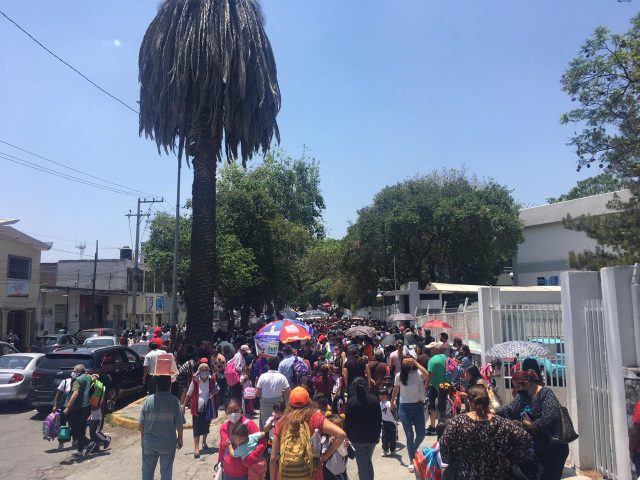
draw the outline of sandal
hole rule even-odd
[[[202,447],[203,450],[209,450],[209,447],[205,442]]]
[[[195,459],[199,459],[200,457],[200,453],[198,452],[199,453],[194,452],[194,457]]]

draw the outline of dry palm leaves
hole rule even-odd
[[[228,161],[237,158],[239,149],[243,164],[254,154],[268,149],[274,134],[279,142],[279,135],[276,118],[281,102],[274,56],[264,28],[264,16],[257,0],[164,0],[144,37],[139,54],[140,109],[140,133],[155,140],[159,149],[175,151],[177,142],[178,155],[194,156],[198,142],[213,141],[218,161],[222,158],[222,144]]]

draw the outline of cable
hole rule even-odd
[[[53,52],[12,19],[1,10],[0,9],[0,14],[25,34],[33,41],[55,58],[79,75],[99,90],[133,112],[139,115],[138,111],[129,105],[100,86],[85,75]]]
[[[10,143],[4,140],[0,139],[0,143],[2,143],[13,148],[41,159],[54,164],[86,176],[114,186],[123,188],[130,191],[147,196],[156,196],[149,193],[139,190],[128,187],[124,185],[113,182],[90,174],[50,159],[41,155],[20,147]]]
[[[137,197],[136,194],[126,191],[110,187],[86,180],[48,168],[43,166],[0,151],[0,158],[18,164],[52,175],[65,179],[104,190],[133,197]]]

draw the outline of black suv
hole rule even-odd
[[[121,346],[94,347],[76,346],[60,348],[54,352],[48,353],[42,359],[33,373],[31,387],[27,401],[41,413],[50,411],[56,390],[62,380],[69,378],[75,365],[83,364],[87,374],[98,374],[106,389],[105,405],[107,412],[113,412],[118,400],[126,396],[142,393],[144,389],[143,380],[143,359],[131,349]]]

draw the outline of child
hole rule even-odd
[[[91,440],[83,454],[87,455],[98,452],[101,443],[104,449],[108,449],[111,441],[111,437],[105,436],[102,432],[103,417],[102,410],[104,403],[104,395],[106,391],[103,384],[99,380],[97,375],[92,375],[93,379],[91,388],[90,403],[91,409],[89,419],[90,436]]]
[[[249,375],[246,373],[241,376],[240,383],[242,384],[243,390],[244,411],[246,415],[252,416],[255,414],[254,407],[254,401],[256,392],[250,379],[249,380]]]
[[[285,410],[285,406],[283,402],[276,402],[273,406],[272,412],[272,416],[268,417],[267,424],[271,424],[273,428],[269,431],[269,440],[272,441],[274,437],[275,427],[279,422]]]
[[[329,405],[329,401],[327,397],[324,393],[315,393],[317,394],[313,397],[313,401],[317,404],[319,412],[324,416],[331,416],[331,406]]]
[[[263,480],[267,469],[267,463],[263,455],[255,456],[251,456],[250,461],[248,458],[261,444],[263,451],[267,444],[264,440],[267,433],[271,430],[272,424],[268,422],[265,426],[263,431],[252,434],[249,434],[248,428],[246,424],[240,422],[235,425],[231,431],[230,438],[227,445],[231,456],[237,458],[241,458],[248,469],[248,476],[249,480]]]
[[[324,464],[323,469],[323,476],[324,480],[348,480],[346,471],[348,458],[355,458],[355,450],[346,438],[343,443],[338,449]],[[333,437],[323,436],[322,441],[322,453],[324,453],[329,449],[331,444],[336,440]],[[331,415],[327,420],[343,429],[343,418],[338,415]]]
[[[388,393],[386,389],[382,388],[378,392],[382,414],[382,447],[383,451],[382,456],[394,455],[396,449],[397,429],[395,418],[391,409],[391,405],[388,397]]]

